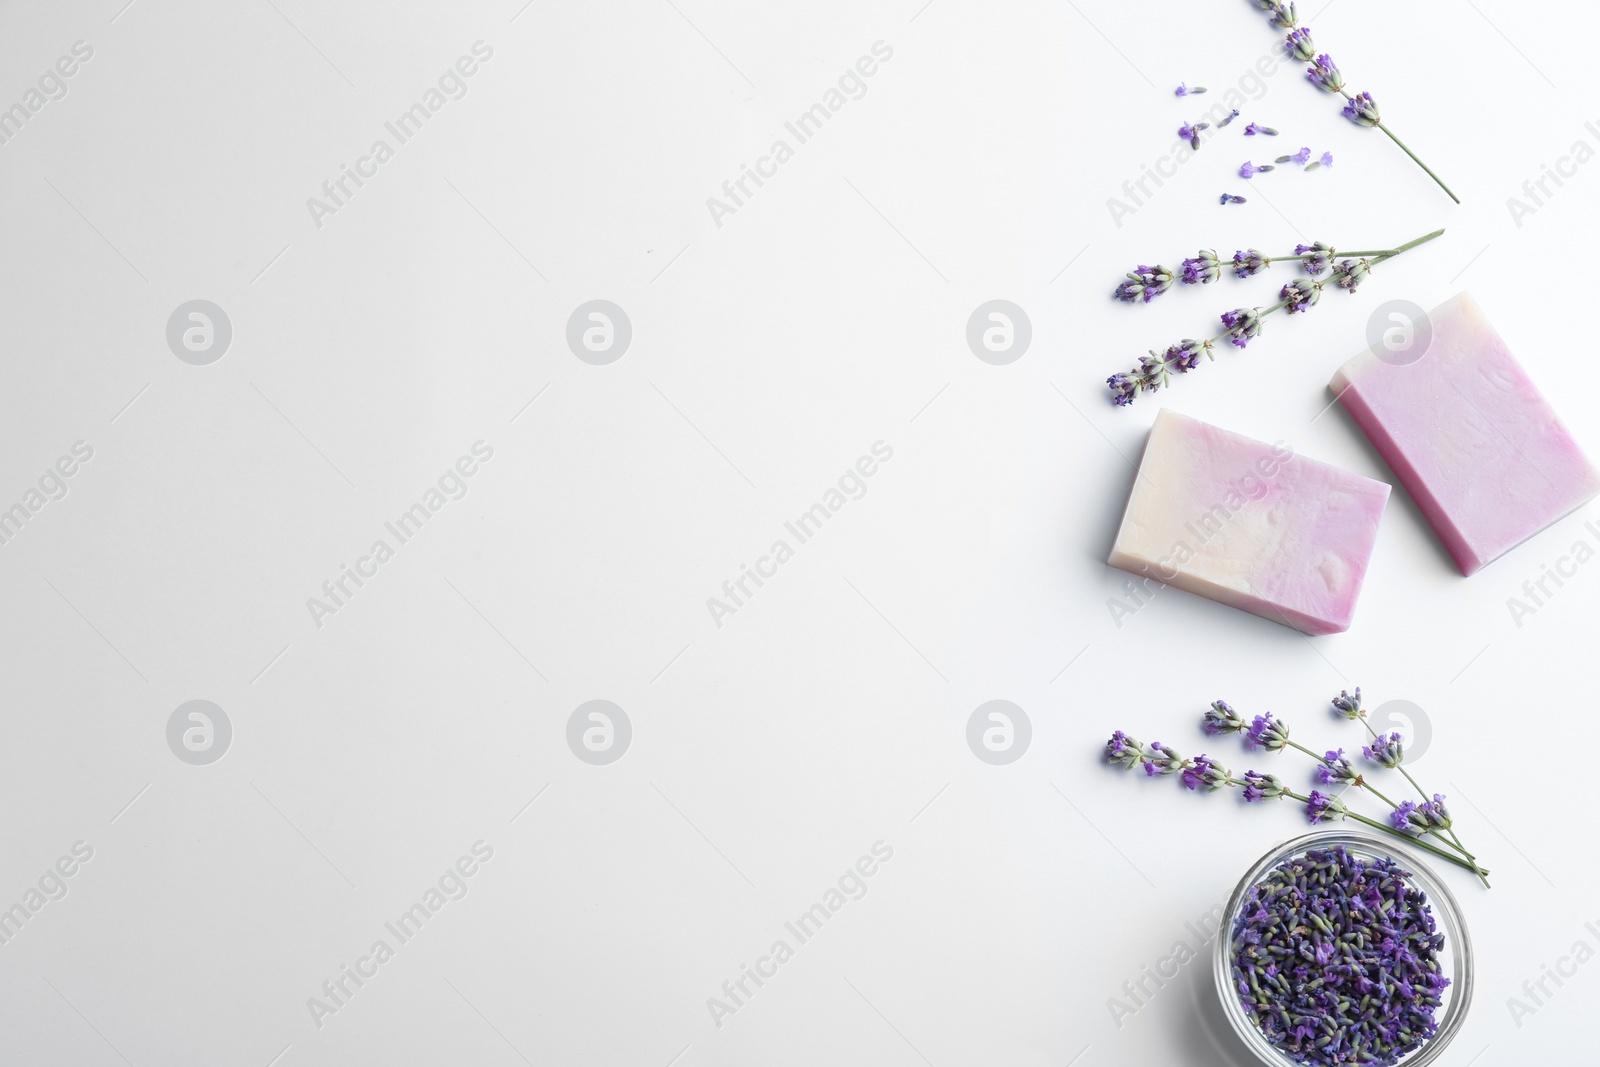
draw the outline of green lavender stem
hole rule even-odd
[[[1424,163],[1421,159],[1384,124],[1378,123],[1377,128],[1381,130],[1438,184],[1441,189],[1449,195],[1453,202],[1459,204],[1460,200],[1435,172]]]

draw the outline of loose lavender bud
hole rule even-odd
[[[1327,92],[1335,93],[1342,92],[1344,84],[1342,76],[1334,62],[1328,54],[1324,53],[1316,56],[1311,67],[1307,68],[1307,79],[1313,84]]]
[[[1218,128],[1225,128],[1241,115],[1239,109],[1232,109],[1229,115],[1219,121]]]
[[[1175,91],[1175,96],[1180,97],[1203,94],[1209,91],[1204,87],[1189,87],[1181,82]]]
[[[1245,773],[1244,778],[1246,783],[1242,792],[1245,802],[1253,803],[1281,797],[1287,790],[1285,783],[1274,775],[1264,774],[1251,770]]]
[[[1278,162],[1292,162],[1302,166],[1306,165],[1309,162],[1311,154],[1309,147],[1302,147],[1300,150],[1292,155],[1282,157]]]
[[[1142,762],[1144,752],[1142,744],[1120,730],[1116,730],[1105,746],[1105,758],[1107,762],[1121,766],[1127,771]]]
[[[1268,751],[1279,751],[1285,747],[1289,738],[1289,731],[1286,725],[1276,720],[1270,712],[1255,717],[1248,729],[1246,739],[1247,746],[1253,749],[1264,749]]]
[[[1378,107],[1369,93],[1363,92],[1348,101],[1342,112],[1346,118],[1364,127],[1372,127],[1380,124],[1381,119]]]
[[[1263,173],[1270,172],[1276,168],[1270,164],[1257,164],[1247,161],[1240,166],[1239,174],[1242,178],[1251,179],[1255,173]]]
[[[1286,50],[1289,56],[1300,61],[1309,62],[1315,58],[1316,51],[1309,28],[1298,28],[1291,31],[1286,37]]]
[[[1245,197],[1237,195],[1223,193],[1220,198],[1220,204],[1225,205],[1232,203],[1242,204],[1247,202]]]
[[[1313,790],[1308,796],[1307,813],[1310,822],[1314,824],[1319,823],[1330,817],[1343,817],[1349,811],[1339,796],[1326,794]]]
[[[1182,784],[1191,790],[1217,791],[1229,783],[1231,773],[1203,754],[1189,763],[1181,772]]]
[[[1337,279],[1339,286],[1353,293],[1357,290],[1360,283],[1366,279],[1370,272],[1370,261],[1364,258],[1359,260],[1344,259],[1332,268],[1333,277]]]
[[[1279,131],[1273,128],[1269,127],[1254,122],[1250,122],[1244,130],[1245,136],[1254,136],[1258,134],[1268,136],[1277,136]]]
[[[1203,713],[1202,722],[1203,731],[1208,735],[1214,736],[1240,732],[1246,728],[1244,720],[1227,702],[1219,700],[1212,703],[1211,707]]]
[[[1333,155],[1331,151],[1325,151],[1320,158],[1321,165],[1328,167],[1332,167],[1334,160]]]
[[[1184,259],[1181,278],[1185,284],[1208,284],[1221,276],[1220,262],[1214,250],[1201,250],[1195,257]]]
[[[1342,690],[1338,697],[1332,699],[1331,703],[1334,709],[1343,715],[1346,719],[1355,720],[1361,718],[1363,714],[1361,706],[1361,691],[1358,686],[1352,694]]]
[[[1320,783],[1328,785],[1347,784],[1360,784],[1361,776],[1347,758],[1345,758],[1342,749],[1335,749],[1326,752],[1316,774],[1317,779]]]
[[[1149,753],[1143,765],[1148,777],[1164,776],[1180,772],[1185,769],[1186,761],[1171,747],[1158,742],[1152,742],[1148,747]]]
[[[1270,258],[1263,256],[1259,251],[1253,249],[1237,251],[1232,259],[1235,276],[1239,278],[1246,278],[1254,275],[1267,267],[1271,262]]]
[[[1210,128],[1210,123],[1203,122],[1192,124],[1185,122],[1177,131],[1179,138],[1188,141],[1192,149],[1197,150],[1200,146],[1200,132]]]
[[[1321,293],[1322,284],[1304,279],[1296,279],[1283,286],[1280,292],[1280,299],[1286,303],[1286,309],[1289,313],[1304,312],[1317,303]]]
[[[1241,308],[1223,313],[1220,317],[1232,345],[1241,348],[1247,347],[1248,341],[1259,336],[1261,332],[1260,313],[1253,309]]]

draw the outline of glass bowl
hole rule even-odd
[[[1421,1067],[1438,1059],[1459,1031],[1471,1001],[1474,976],[1473,956],[1463,917],[1455,897],[1414,850],[1397,841],[1360,830],[1334,829],[1314,832],[1288,840],[1265,854],[1246,872],[1229,899],[1215,943],[1214,978],[1223,1011],[1237,1035],[1258,1063],[1272,1067],[1296,1067],[1301,1062],[1271,1044],[1246,1012],[1235,992],[1231,975],[1231,952],[1234,927],[1242,910],[1247,890],[1282,862],[1312,849],[1342,845],[1354,856],[1366,860],[1390,857],[1410,873],[1410,883],[1424,892],[1439,931],[1446,937],[1439,956],[1443,973],[1451,979],[1435,1017],[1439,1026],[1434,1036],[1398,1061],[1401,1067]]]

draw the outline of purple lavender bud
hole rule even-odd
[[[1302,147],[1299,151],[1288,157],[1286,161],[1291,161],[1299,165],[1304,166],[1309,162],[1311,154],[1309,147]]]
[[[1274,775],[1264,774],[1250,770],[1244,774],[1245,785],[1243,795],[1245,801],[1252,803],[1281,797],[1286,791],[1286,785]]]
[[[1225,205],[1232,203],[1245,203],[1248,201],[1242,196],[1224,193],[1220,198],[1220,204]]]
[[[1246,738],[1247,746],[1253,749],[1264,749],[1268,751],[1280,751],[1286,746],[1289,736],[1289,731],[1286,725],[1275,720],[1270,712],[1255,717],[1248,729]]]
[[[1232,109],[1229,114],[1218,122],[1218,128],[1224,128],[1231,124],[1240,114],[1239,109]]]
[[[1220,317],[1232,344],[1240,348],[1247,347],[1248,341],[1259,336],[1261,332],[1260,315],[1255,309],[1242,308],[1223,313]]]
[[[1182,281],[1186,284],[1208,284],[1221,276],[1220,262],[1214,250],[1201,250],[1195,257],[1184,259],[1182,270]]]
[[[1246,136],[1254,136],[1259,134],[1266,136],[1277,136],[1279,131],[1273,128],[1252,122],[1247,125],[1244,131]]]
[[[1381,120],[1378,107],[1369,93],[1363,92],[1348,101],[1342,112],[1346,118],[1364,127],[1371,127],[1379,125]]]
[[[1346,719],[1355,720],[1361,718],[1364,713],[1361,707],[1361,691],[1358,686],[1352,694],[1342,690],[1338,697],[1332,699],[1331,703],[1334,709],[1343,715]]]
[[[1240,176],[1245,179],[1252,179],[1258,168],[1251,162],[1247,161],[1241,165],[1239,172]]]
[[[1390,813],[1391,823],[1396,829],[1413,834],[1420,835],[1429,829],[1428,817],[1417,804],[1409,800],[1403,802]]]
[[[1444,795],[1435,793],[1432,801],[1421,806],[1431,826],[1446,830],[1451,829],[1452,821],[1446,807]]]
[[[1181,771],[1182,784],[1190,790],[1204,789],[1208,791],[1215,791],[1226,785],[1231,776],[1229,772],[1208,757],[1202,754],[1191,761]]]
[[[1319,823],[1330,817],[1343,817],[1348,810],[1340,798],[1334,795],[1329,795],[1313,790],[1309,795],[1307,806],[1307,814],[1310,822],[1314,824]]]
[[[1311,67],[1307,68],[1307,79],[1313,84],[1325,91],[1334,93],[1341,92],[1344,86],[1342,75],[1329,55],[1324,53],[1316,56]]]
[[[1296,279],[1283,286],[1280,292],[1280,299],[1286,303],[1286,309],[1289,313],[1304,312],[1317,303],[1320,298],[1322,284],[1304,279]]]
[[[1269,13],[1269,23],[1276,28],[1285,29],[1292,29],[1297,24],[1297,16],[1293,2],[1284,3],[1278,2],[1266,9]]]
[[[1325,151],[1320,158],[1320,162],[1322,166],[1330,167],[1333,165],[1334,161],[1333,155],[1331,151]]]
[[[1333,277],[1338,281],[1339,286],[1353,293],[1357,290],[1360,283],[1366,279],[1370,272],[1370,261],[1364,258],[1359,260],[1346,259],[1341,261],[1332,268]]]
[[[1303,62],[1311,62],[1317,53],[1308,27],[1291,30],[1286,39],[1286,51],[1289,56]]]
[[[1165,354],[1165,361],[1170,368],[1180,373],[1186,373],[1198,366],[1200,356],[1208,347],[1208,342],[1187,340],[1169,347]]]
[[[1302,262],[1302,267],[1307,274],[1313,277],[1319,276],[1327,270],[1331,261],[1330,257],[1334,250],[1331,246],[1319,241],[1311,245],[1297,245],[1296,255],[1304,255],[1311,252]]]
[[[1107,762],[1121,766],[1127,771],[1140,763],[1144,755],[1143,746],[1120,730],[1116,730],[1105,746],[1105,758]]]
[[[1245,729],[1246,725],[1241,716],[1225,701],[1219,700],[1212,703],[1211,707],[1203,713],[1202,722],[1203,731],[1208,735],[1214,736],[1240,732]]]
[[[1403,762],[1403,750],[1402,737],[1399,732],[1393,732],[1376,737],[1371,744],[1363,747],[1363,757],[1371,761],[1393,769]]]
[[[1107,378],[1107,384],[1113,395],[1113,401],[1118,406],[1127,406],[1131,404],[1138,391],[1138,386],[1126,374],[1118,373]]]
[[[1361,776],[1345,756],[1342,749],[1335,749],[1326,752],[1316,772],[1317,780],[1323,784],[1331,785],[1344,784],[1360,784]]]
[[[1262,255],[1259,251],[1253,249],[1236,251],[1232,259],[1235,276],[1242,279],[1250,277],[1266,268],[1270,264],[1271,259]]]
[[[1170,288],[1174,281],[1174,275],[1162,266],[1149,266],[1140,264],[1134,272],[1128,273],[1127,279],[1118,285],[1113,294],[1115,299],[1131,303],[1142,299],[1146,304]]]
[[[1200,132],[1210,128],[1210,124],[1205,122],[1191,124],[1186,121],[1177,131],[1179,137],[1190,144],[1191,149],[1197,150],[1200,146]]]
[[[1145,773],[1151,777],[1171,775],[1182,771],[1187,763],[1173,748],[1157,742],[1153,742],[1148,746],[1149,755],[1144,764]]]
[[[1181,82],[1175,91],[1175,96],[1180,97],[1203,94],[1209,91],[1204,87],[1189,87]]]

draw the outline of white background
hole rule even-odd
[[[1590,402],[1596,164],[1586,164],[1519,226],[1506,201],[1584,140],[1599,149],[1585,5],[1307,3],[1315,38],[1464,200],[1456,207],[1380,133],[1354,128],[1290,66],[1257,86],[1245,76],[1279,39],[1248,3],[815,3],[780,7],[705,0],[319,4],[298,0],[110,0],[88,4],[8,3],[0,13],[0,104],[9,106],[80,39],[94,55],[0,152],[0,506],[10,507],[80,439],[94,456],[0,553],[5,725],[0,754],[0,906],[10,906],[79,839],[95,854],[0,952],[0,1059],[7,1064],[1009,1064],[1232,1063],[1208,1035],[1209,974],[1196,962],[1118,1027],[1107,1001],[1224,897],[1249,861],[1305,824],[1290,804],[1256,811],[1105,769],[1098,750],[1113,727],[1199,751],[1198,713],[1213,698],[1281,714],[1313,746],[1359,743],[1325,708],[1341,687],[1417,704],[1432,738],[1414,770],[1452,800],[1463,837],[1495,871],[1489,893],[1452,869],[1479,956],[1477,1004],[1447,1064],[1553,1063],[1585,1047],[1600,964],[1586,964],[1531,1016],[1506,1005],[1600,920],[1586,819],[1597,734],[1587,690],[1600,614],[1600,568],[1583,569],[1518,628],[1505,603],[1581,538],[1594,506],[1463,580],[1401,489],[1391,498],[1352,631],[1318,640],[1170,589],[1117,627],[1107,607],[1126,576],[1103,565],[1149,422],[1161,405],[1386,481],[1390,475],[1324,389],[1381,302],[1472,292],[1593,456],[1600,425]],[[1102,380],[1241,304],[1269,303],[1288,273],[1174,292],[1145,309],[1108,299],[1123,270],[1212,247],[1389,246],[1443,225],[1448,233],[1195,374],[1125,411],[1109,406]],[[480,838],[495,856],[343,1009],[316,1026],[306,1003]],[[316,626],[306,604],[479,439],[495,456],[348,604]],[[705,604],[881,439],[894,458],[743,607],[717,627]],[[494,56],[338,213],[315,224],[305,204],[480,39]],[[706,1005],[880,839],[894,858],[735,1015],[715,1026]],[[705,204],[881,39],[894,56],[755,196],[717,226]],[[1179,79],[1258,98],[1119,227],[1106,205],[1204,109],[1171,94]],[[620,762],[591,767],[565,744],[568,715],[596,697],[626,709],[634,739]],[[618,362],[592,367],[566,348],[567,316],[596,297],[625,308],[634,340]],[[972,709],[998,697],[1026,709],[1032,746],[1008,767],[980,763],[964,739]],[[996,297],[1025,308],[1034,339],[1018,362],[992,367],[966,347],[967,316]],[[225,308],[234,337],[222,360],[192,367],[167,349],[167,317],[196,297]],[[166,746],[167,718],[191,698],[221,705],[235,732],[222,760],[190,767]],[[1301,145],[1336,154],[1332,170],[1233,176]],[[1237,770],[1256,764],[1229,742],[1212,750]],[[1242,137],[1250,119],[1284,131],[1276,141]]]

